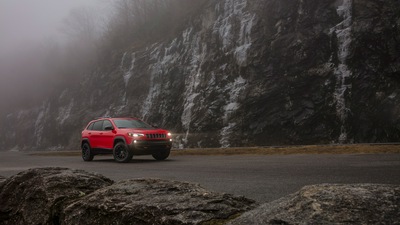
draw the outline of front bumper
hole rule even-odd
[[[166,150],[170,150],[172,146],[172,140],[133,140],[129,146],[134,155],[147,155]]]

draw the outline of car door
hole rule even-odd
[[[102,148],[108,149],[112,149],[113,147],[114,138],[115,134],[115,131],[112,124],[109,120],[104,120],[102,128],[103,134],[102,132],[101,141]]]
[[[101,139],[103,132],[103,120],[101,120],[95,122],[91,131],[89,134],[90,138],[90,143],[92,148],[102,148],[102,139]]]

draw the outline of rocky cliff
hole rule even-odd
[[[4,148],[30,149],[59,148],[79,148],[80,131],[92,118],[100,116],[134,116],[174,131],[176,147],[219,147],[288,144],[334,143],[343,142],[391,142],[400,140],[400,3],[396,0],[253,0],[226,0],[216,1],[208,0],[197,11],[186,19],[184,28],[173,37],[141,47],[127,48],[123,51],[109,52],[108,60],[82,77],[78,84],[56,92],[39,106],[6,115],[2,119],[0,143]]]

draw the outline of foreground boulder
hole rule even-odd
[[[113,181],[101,175],[94,174],[79,170],[72,170],[64,168],[41,168],[37,169],[31,169],[20,173],[0,183],[0,224],[4,225],[31,224],[59,224],[59,213],[62,206],[70,201],[88,194],[103,187],[111,185]]]
[[[173,225],[184,224],[223,224],[246,211],[253,209],[256,205],[254,201],[241,197],[235,197],[231,195],[212,192],[208,191],[197,184],[184,182],[160,180],[161,179],[137,179],[122,181],[83,197],[66,208],[62,214],[66,216],[63,220],[65,224],[169,224]]]
[[[0,225],[39,224],[141,224],[158,224],[162,225],[197,224],[207,225],[216,224],[283,224],[287,225],[296,224],[400,224],[400,185],[356,184],[347,185],[341,184],[326,184],[307,186],[295,193],[279,200],[259,206],[252,200],[227,194],[211,192],[193,183],[155,179],[140,179],[126,180],[115,183],[111,180],[101,175],[94,174],[79,170],[73,170],[62,168],[29,169],[5,180],[0,177]]]
[[[126,180],[113,184],[113,181],[101,175],[94,174],[79,170],[72,170],[64,168],[42,168],[27,170],[0,182],[0,225],[39,224],[45,225],[56,224],[217,224],[223,224],[247,211],[253,209],[257,206],[253,200],[220,193],[210,192],[196,184],[191,183],[156,179],[146,179]]]
[[[287,225],[296,224],[400,224],[400,186],[390,185],[364,184],[342,185],[323,184],[304,187],[298,192],[273,202],[265,204],[255,209],[244,214],[238,218],[230,222],[231,225],[238,224],[283,224]]]

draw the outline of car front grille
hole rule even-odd
[[[166,138],[166,134],[146,134],[146,138],[151,139],[153,139]]]

